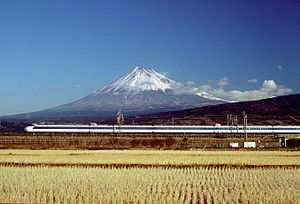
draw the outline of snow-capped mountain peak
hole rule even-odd
[[[164,92],[165,92],[166,89],[170,89],[172,84],[176,82],[158,73],[152,69],[151,68],[139,67],[135,67],[132,71],[128,73],[116,81],[100,90],[99,93],[104,93],[115,92],[119,90],[134,91],[147,91],[151,90],[156,91],[160,90]]]
[[[196,89],[190,87],[182,88],[182,84],[174,81],[164,76],[149,68],[140,67],[136,67],[124,76],[120,78],[106,87],[76,101],[42,111],[36,112],[36,117],[91,117],[114,117],[117,109],[121,109],[128,115],[133,115],[149,113],[155,113],[169,111],[179,110],[223,103],[221,99],[214,97],[207,93],[195,93]]]

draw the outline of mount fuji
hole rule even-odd
[[[176,82],[158,73],[150,68],[140,67],[136,67],[131,71],[111,84],[99,90],[94,92],[87,96],[76,101],[53,108],[45,110],[22,115],[26,115],[26,118],[30,114],[30,118],[42,118],[65,117],[111,117],[116,115],[116,112],[119,108],[127,116],[149,113],[155,113],[167,111],[179,110],[223,103],[227,102],[212,96],[206,93],[179,93],[176,90]]]

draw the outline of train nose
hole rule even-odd
[[[26,132],[30,132],[31,127],[28,127],[24,128],[24,131]]]

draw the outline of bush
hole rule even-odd
[[[176,140],[172,137],[168,137],[165,141],[166,146],[169,148],[174,144],[175,144]]]
[[[163,147],[163,143],[162,140],[156,139],[152,139],[150,142],[151,147],[154,148],[158,146],[161,148]]]
[[[137,139],[134,139],[130,141],[131,148],[135,148],[139,146],[137,145],[139,145],[141,141]]]

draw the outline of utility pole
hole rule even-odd
[[[231,134],[233,131],[233,127],[235,127],[238,134],[238,119],[237,115],[229,114],[227,114],[227,126],[229,127],[230,131]]]
[[[238,119],[237,115],[235,115],[229,114],[228,119],[228,124],[230,127],[234,127],[235,126],[238,133]]]
[[[174,119],[173,117],[171,121],[172,125],[174,125]]]
[[[232,126],[238,126],[238,120],[237,115],[234,115],[232,118]]]
[[[227,117],[227,126],[229,126],[229,123],[231,114],[226,113],[228,114],[226,115]]]
[[[227,137],[229,137],[229,134],[232,134],[232,114],[228,114],[227,112],[227,125],[229,128],[230,132],[228,132]]]
[[[245,139],[247,142],[247,115],[244,110],[242,114],[243,116],[243,123],[244,133]]]
[[[120,109],[119,109],[117,113],[117,123],[119,126],[119,135],[121,132],[121,125],[123,125],[124,121],[124,119],[123,114]]]

